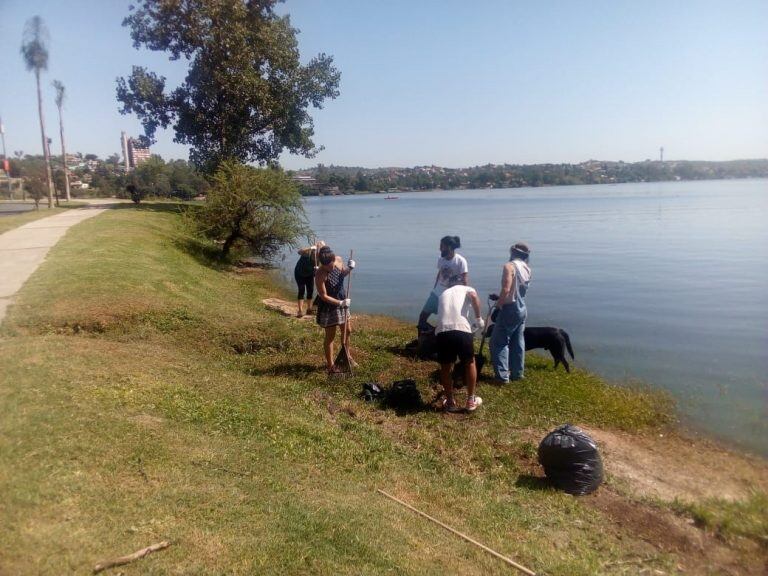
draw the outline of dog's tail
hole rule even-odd
[[[564,330],[561,329],[560,331],[563,336],[564,337],[567,349],[572,359],[575,359],[575,356],[573,350],[568,333]]]

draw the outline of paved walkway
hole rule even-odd
[[[65,234],[70,227],[104,212],[105,208],[97,207],[73,209],[56,215],[37,220],[4,233],[0,235],[0,324],[4,318],[7,308],[13,297],[44,260],[50,250]]]

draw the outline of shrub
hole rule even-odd
[[[252,255],[268,260],[274,257],[283,245],[295,246],[299,238],[309,233],[300,195],[295,185],[279,168],[257,169],[232,160],[221,164],[213,177],[205,205],[192,213],[198,230],[210,238],[222,242],[222,256],[227,257],[234,246],[248,248]]]

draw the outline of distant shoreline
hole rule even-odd
[[[413,191],[448,190],[508,189],[528,187],[534,188],[556,186],[716,180],[768,178],[768,159],[719,162],[675,161],[648,161],[636,163],[590,161],[580,164],[492,165],[455,169],[432,166],[419,166],[411,168],[385,168],[371,169],[337,166],[323,166],[301,171],[287,171],[304,195],[337,195],[341,194],[394,193]]]
[[[552,188],[567,188],[581,186],[603,186],[631,184],[670,184],[686,182],[712,182],[732,180],[736,181],[751,180],[768,180],[768,175],[763,176],[731,177],[702,179],[638,181],[604,182],[588,184],[575,183],[571,184],[547,184],[535,186],[519,186],[475,188],[442,188],[420,189],[405,189],[373,191],[348,191],[332,193],[301,194],[305,197],[348,196],[380,196],[416,193],[441,192],[460,192],[494,190],[506,190]]]

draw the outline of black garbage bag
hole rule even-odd
[[[603,481],[603,470],[602,461],[596,443],[584,432],[579,428],[570,424],[566,424],[549,433],[541,442],[538,449],[539,461],[544,468],[547,478],[558,488],[570,494],[577,495],[584,495],[594,492]]]
[[[423,404],[420,393],[414,380],[410,379],[403,380],[394,382],[387,393],[386,402],[388,406],[397,410],[417,410],[422,408]]]

